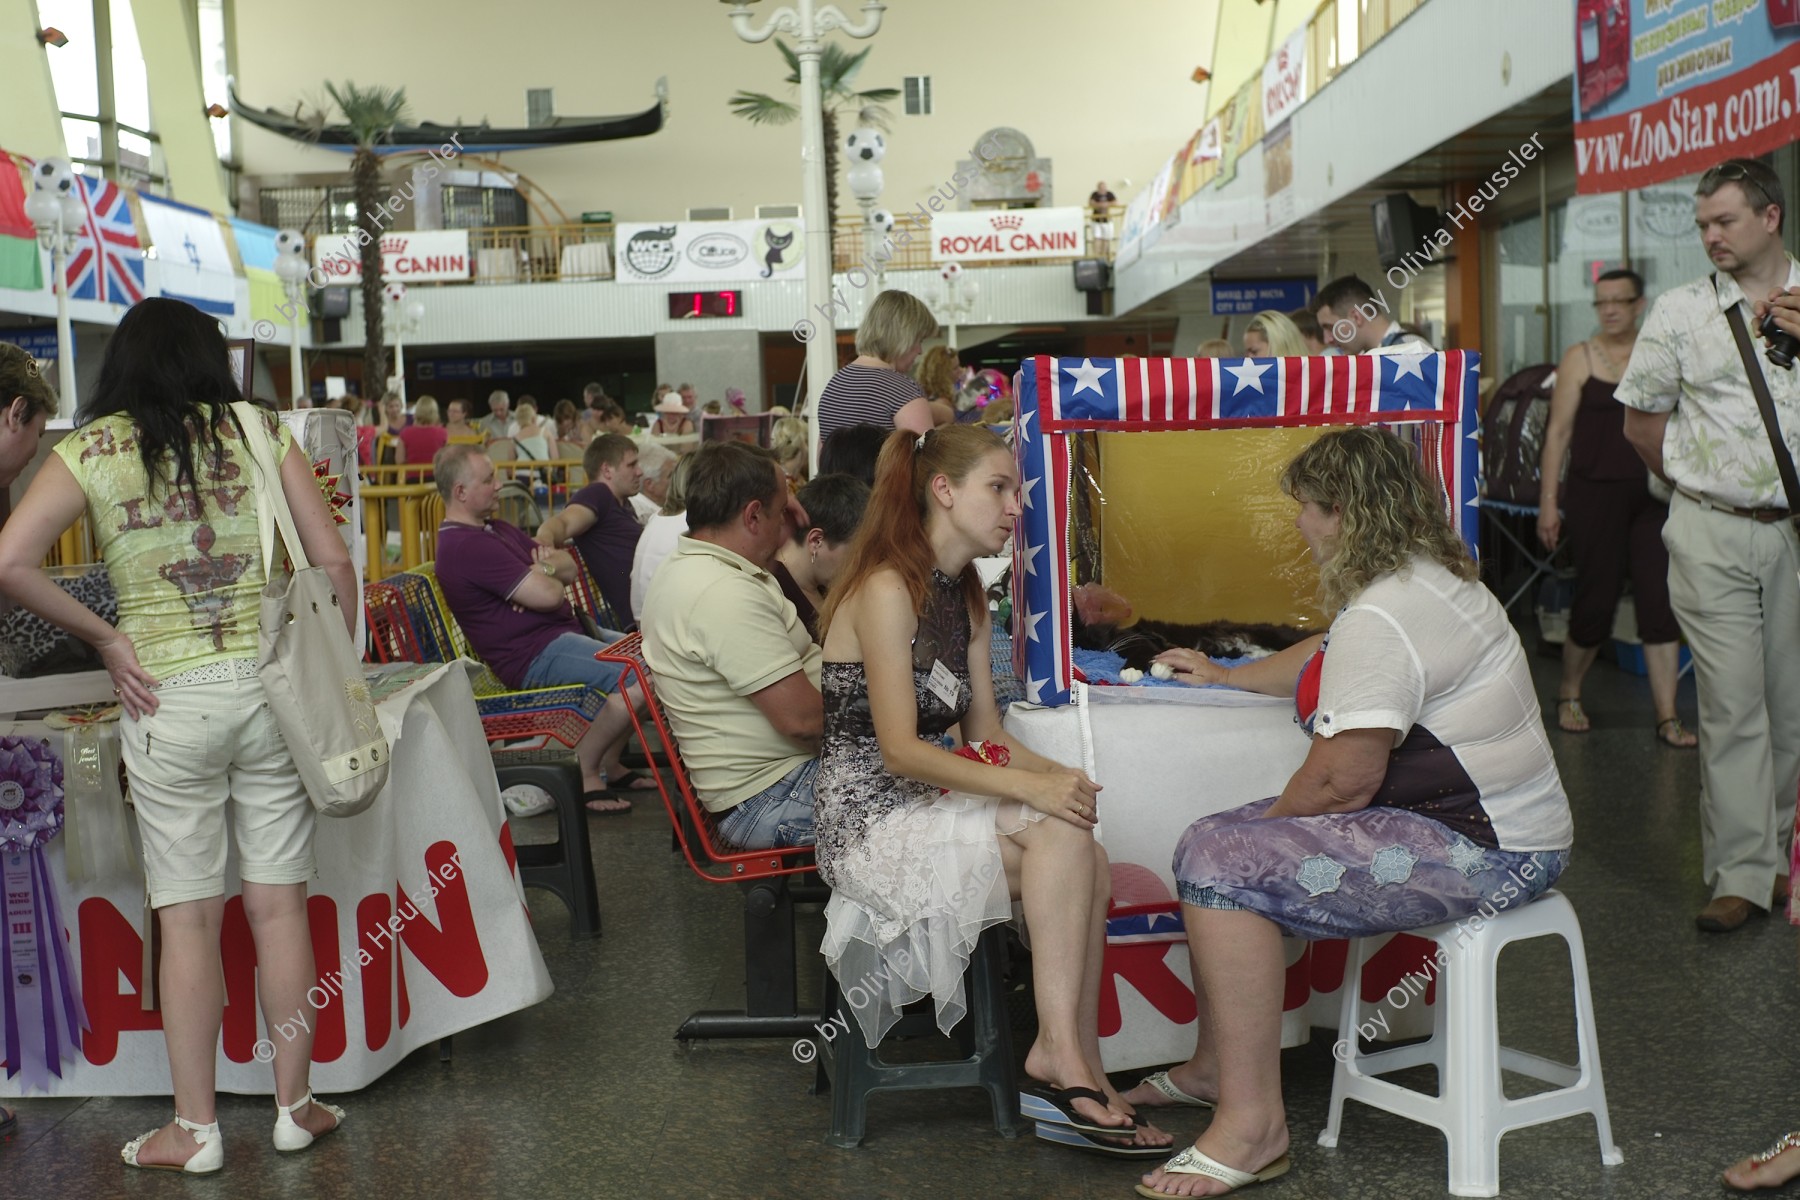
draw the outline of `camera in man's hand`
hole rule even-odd
[[[1772,364],[1783,369],[1793,370],[1796,354],[1800,352],[1800,340],[1777,325],[1775,313],[1766,313],[1759,325],[1758,332],[1768,343],[1767,357]]]

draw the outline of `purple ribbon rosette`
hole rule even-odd
[[[8,1080],[21,1076],[21,1090],[50,1091],[51,1077],[62,1078],[64,1062],[79,1052],[81,1032],[88,1024],[70,964],[57,898],[46,855],[47,844],[62,830],[64,815],[63,763],[47,741],[24,737],[0,736],[0,874],[3,878],[5,927],[0,933],[0,1026]]]

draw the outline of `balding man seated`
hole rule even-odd
[[[445,518],[439,529],[436,574],[447,603],[476,653],[510,689],[529,689],[581,683],[608,695],[602,710],[575,747],[588,809],[605,814],[629,812],[631,802],[618,792],[654,786],[648,779],[624,769],[619,756],[631,732],[631,719],[619,686],[621,667],[594,659],[606,644],[585,634],[563,592],[576,576],[571,555],[539,546],[518,527],[491,517],[499,487],[492,461],[480,447],[463,444],[447,446],[434,457],[434,478],[445,503]]]
[[[822,728],[819,651],[770,570],[778,549],[808,523],[772,453],[737,441],[703,445],[686,470],[687,532],[651,581],[642,618],[644,654],[697,795],[727,841],[746,850],[810,844],[813,840],[813,793]]]

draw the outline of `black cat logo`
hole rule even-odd
[[[784,234],[777,234],[773,227],[767,227],[764,232],[764,238],[767,248],[764,258],[765,264],[759,275],[766,279],[772,276],[776,265],[783,262],[783,254],[792,244],[796,235],[791,229]]]

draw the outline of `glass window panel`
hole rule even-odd
[[[130,0],[111,0],[111,10],[114,110],[118,123],[146,131],[153,131],[148,94],[146,70]]]
[[[1548,353],[1543,333],[1542,220],[1535,214],[1503,225],[1495,238],[1499,277],[1499,304],[1495,332],[1498,345],[1499,368],[1494,378],[1502,380],[1526,366],[1543,361]]]
[[[95,42],[91,0],[37,0],[40,26],[57,28],[69,38],[67,46],[46,48],[58,104],[62,111],[97,116],[99,112],[98,77],[95,56]]]
[[[62,121],[67,155],[73,159],[101,159],[100,126],[98,122],[64,117]]]
[[[229,73],[222,0],[199,0],[197,13],[203,93],[207,103],[229,107],[227,79]],[[230,119],[209,119],[219,158],[229,160],[232,151]]]
[[[1336,66],[1339,70],[1349,65],[1359,56],[1360,49],[1359,36],[1359,12],[1360,0],[1340,0],[1337,6]]]
[[[1714,268],[1704,249],[1694,222],[1694,188],[1700,177],[1696,175],[1630,193],[1632,267],[1646,279],[1646,292],[1652,299],[1676,286],[1711,273]]]
[[[1623,265],[1620,199],[1616,194],[1580,197],[1550,208],[1551,230],[1550,302],[1551,330],[1549,353],[1544,361],[1555,361],[1565,349],[1593,335],[1597,327],[1592,305],[1594,284],[1600,274]]]

